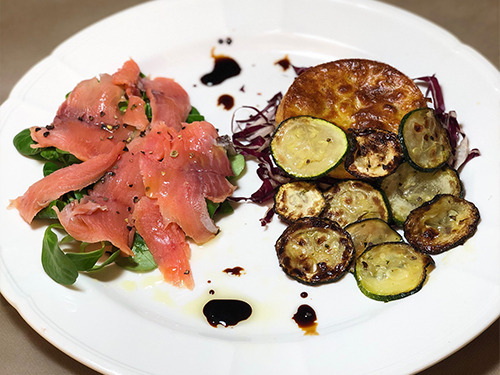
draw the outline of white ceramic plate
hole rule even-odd
[[[115,15],[79,33],[56,49],[53,54],[34,67],[17,85],[1,109],[0,164],[3,178],[0,187],[0,290],[34,329],[56,346],[86,365],[105,373],[134,374],[184,373],[209,374],[283,373],[313,374],[325,371],[342,374],[398,374],[418,371],[445,357],[474,338],[500,315],[499,164],[500,85],[498,72],[478,54],[441,29],[409,13],[372,1],[359,0],[269,1],[182,0],[147,3]],[[49,124],[64,96],[81,80],[105,72],[114,72],[127,58],[135,58],[144,73],[173,77],[189,91],[193,104],[223,133],[230,133],[231,113],[217,106],[217,98],[226,92],[236,98],[235,106],[252,105],[265,106],[266,100],[279,91],[285,91],[295,76],[291,70],[284,71],[274,62],[286,56],[297,66],[307,66],[340,58],[361,57],[385,61],[413,77],[436,74],[442,84],[447,108],[456,110],[473,147],[480,148],[482,156],[468,163],[462,174],[468,199],[477,204],[483,218],[476,235],[464,245],[435,258],[437,265],[424,289],[412,297],[386,304],[367,299],[358,290],[351,274],[334,284],[310,288],[288,279],[280,270],[272,246],[284,227],[276,220],[266,229],[258,223],[267,208],[248,204],[240,205],[234,214],[219,221],[221,233],[211,244],[193,248],[192,266],[196,284],[195,291],[178,290],[162,282],[158,272],[137,275],[114,267],[96,276],[81,275],[74,287],[63,287],[50,280],[41,269],[40,254],[43,226],[25,224],[15,210],[5,210],[9,200],[23,193],[29,185],[41,177],[41,165],[16,153],[11,140],[19,130],[37,124]],[[243,298],[254,308],[251,318],[231,328],[212,328],[202,315],[202,307],[210,298]],[[218,86],[207,87],[200,84],[200,77],[212,69],[211,48],[218,54],[227,54],[240,62],[242,73]],[[306,336],[291,318],[303,302],[313,307],[318,315],[318,336]],[[259,184],[250,162],[248,173],[239,181],[239,195],[249,195]],[[241,277],[227,275],[222,269],[241,265],[246,271]],[[231,37],[231,44],[217,42]],[[309,296],[305,299],[299,296],[304,290]]]

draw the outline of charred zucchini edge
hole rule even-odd
[[[316,217],[307,217],[298,220],[287,227],[276,242],[275,247],[280,266],[285,273],[290,277],[306,285],[317,285],[334,282],[342,278],[349,270],[354,258],[355,249],[349,233],[342,228],[339,224],[329,219]],[[313,230],[317,229],[322,230],[333,231],[336,235],[340,237],[339,241],[345,249],[336,249],[336,251],[342,251],[342,253],[336,255],[340,256],[340,261],[334,264],[315,264],[320,267],[319,273],[312,273],[308,277],[302,269],[293,268],[290,257],[293,254],[287,254],[287,246],[289,241],[293,240],[293,235],[303,230],[306,231],[309,229]],[[315,246],[325,246],[325,249],[330,249],[323,242],[315,244]],[[307,241],[303,241],[305,242],[299,246],[307,246]],[[305,259],[311,259],[308,253]]]
[[[398,135],[386,130],[369,128],[371,129],[355,130],[348,134],[349,145],[349,149],[344,161],[344,168],[349,174],[357,178],[372,180],[384,177],[394,172],[404,159],[402,148]],[[358,169],[359,159],[358,153],[362,149],[367,150],[364,143],[361,148],[359,139],[377,137],[378,144],[367,143],[374,146],[369,147],[368,155],[379,155],[382,151],[384,158],[389,154],[387,150],[392,151],[393,157],[388,161],[379,159],[379,169],[383,169],[375,174],[375,169],[372,165],[368,165],[365,169],[369,170],[371,174],[366,173]],[[375,154],[374,150],[378,151]]]
[[[321,191],[314,182],[298,180],[300,181],[294,181],[280,185],[274,197],[274,212],[283,220],[291,223],[303,217],[319,216],[326,206],[326,201]],[[308,208],[301,207],[301,211],[299,213],[299,209],[295,203],[293,198],[300,194],[296,189],[306,190],[304,196],[310,198]],[[316,195],[311,198],[310,194]]]
[[[449,194],[438,194],[432,200],[425,203],[419,207],[411,211],[404,224],[404,235],[407,241],[420,252],[433,255],[439,254],[463,244],[474,235],[477,230],[478,225],[480,221],[480,214],[478,208],[471,202],[459,197]],[[437,236],[443,235],[442,230],[431,230],[429,226],[423,231],[415,231],[416,226],[424,220],[424,215],[436,205],[440,203],[440,201],[448,198],[453,200],[459,204],[466,205],[470,212],[470,222],[467,227],[465,233],[453,237],[442,244],[432,243]]]

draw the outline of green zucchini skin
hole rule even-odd
[[[285,119],[278,125],[271,139],[270,147],[271,155],[276,165],[289,176],[299,180],[313,180],[324,176],[341,164],[348,150],[349,146],[347,135],[342,129],[335,124],[323,119],[311,116],[302,115]],[[310,130],[315,127],[315,131]]]
[[[344,228],[351,236],[355,249],[355,261],[369,246],[387,242],[402,242],[404,238],[384,220],[377,218],[370,218],[357,221],[348,225]]]
[[[416,293],[421,290],[427,279],[428,273],[433,269],[435,264],[432,258],[428,255],[419,252],[410,245],[403,242],[387,242],[368,247],[355,262],[354,275],[358,286],[361,292],[368,297],[378,301],[387,302],[407,297]],[[390,270],[397,270],[402,268],[406,272],[409,268],[412,273],[406,280],[411,279],[409,284],[405,288],[403,284],[392,283],[389,281],[392,271]],[[397,255],[396,251],[403,253],[402,257],[396,258],[395,266],[389,267],[392,252]],[[391,292],[383,292],[383,283],[389,284]],[[373,252],[377,255],[383,252],[387,255],[379,259],[372,255]],[[400,266],[403,263],[411,266]],[[388,266],[384,269],[385,263],[386,261]],[[382,272],[384,276],[379,275]],[[379,290],[376,289],[378,285]]]
[[[420,108],[409,112],[402,119],[399,128],[398,135],[406,160],[416,169],[427,172],[435,170],[446,164],[452,155],[452,150],[447,132],[435,115],[434,110],[430,108]]]

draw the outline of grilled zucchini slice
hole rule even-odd
[[[340,128],[334,124],[325,120],[309,116],[298,116],[286,120],[281,123],[276,130],[272,138],[270,147],[272,156],[276,164],[290,176],[300,179],[311,179],[319,177],[327,173],[339,164],[348,150],[348,142],[345,132]]]
[[[434,262],[430,256],[416,251],[411,245],[401,242],[390,242],[371,246],[367,248],[356,261],[354,275],[360,290],[368,297],[377,300],[386,302],[406,297],[419,291],[422,287],[427,277],[428,268],[434,266]]]
[[[274,201],[274,210],[280,217],[286,221],[292,222],[304,217],[308,217],[319,216],[325,207],[326,205],[326,201],[322,193],[315,183],[303,181],[296,181],[281,185],[276,193]]]
[[[384,178],[381,183],[381,188],[384,192],[389,204],[393,220],[397,224],[402,226],[408,215],[412,210],[429,201],[439,194],[450,194],[461,197],[463,193],[462,185],[457,172],[447,165],[433,172],[423,172],[415,169],[408,163],[403,163],[394,173]]]
[[[401,121],[399,129],[399,137],[405,156],[414,168],[424,171],[430,171],[438,169],[446,163],[452,154],[452,150],[447,132],[441,123],[435,115],[434,110],[429,108],[421,108],[412,111],[405,115]]]
[[[377,218],[372,218],[370,219],[366,219],[355,222],[348,225],[344,228],[350,235],[354,245],[355,251],[355,260],[369,247],[373,245],[388,242],[402,242],[403,240],[400,234],[396,231],[386,222]]]
[[[284,272],[289,276],[305,284],[316,284],[333,282],[339,279],[348,271],[354,256],[354,246],[349,234],[336,223],[325,218],[309,217],[300,219],[288,226],[277,241],[275,247],[280,265]]]
[[[434,254],[438,254],[462,244],[475,233],[480,219],[479,211],[474,204],[462,198],[447,194],[437,195],[434,199],[411,211],[404,224],[404,233],[405,237],[410,244],[423,253]]]
[[[403,157],[402,149],[397,135],[389,131],[378,129],[367,129],[369,130],[353,131],[350,135],[350,150],[346,156],[344,165],[347,172],[358,178],[371,179],[383,177],[388,175],[395,171],[402,161]]]
[[[343,227],[349,224],[363,219],[372,218],[379,218],[387,222],[389,221],[390,217],[388,206],[382,192],[367,182],[356,180],[344,180],[336,183],[323,193],[327,202],[327,205],[321,216],[326,217],[337,222]]]

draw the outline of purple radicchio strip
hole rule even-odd
[[[292,63],[292,67],[296,75],[298,76],[310,68],[308,67],[300,67],[294,66]]]
[[[420,80],[428,84],[426,95],[427,96],[430,92],[432,99],[436,116],[440,120],[447,131],[451,146],[453,156],[450,164],[457,170],[461,170],[467,162],[480,155],[479,149],[475,148],[469,151],[469,142],[468,138],[462,129],[457,119],[457,116],[455,111],[446,112],[446,111],[442,89],[437,78],[433,75],[416,78],[416,81]]]
[[[249,197],[232,197],[231,199],[236,201],[247,200],[261,204],[270,201],[274,196],[276,188],[290,179],[278,168],[274,164],[271,157],[269,145],[275,129],[275,117],[278,106],[282,98],[282,94],[278,93],[269,100],[265,108],[261,110],[254,107],[247,106],[242,108],[249,109],[256,113],[243,120],[235,120],[234,115],[232,121],[233,143],[237,151],[247,158],[254,157],[258,163],[257,174],[262,182],[260,188]],[[261,220],[261,224],[265,225],[271,221],[274,212],[272,207]]]

